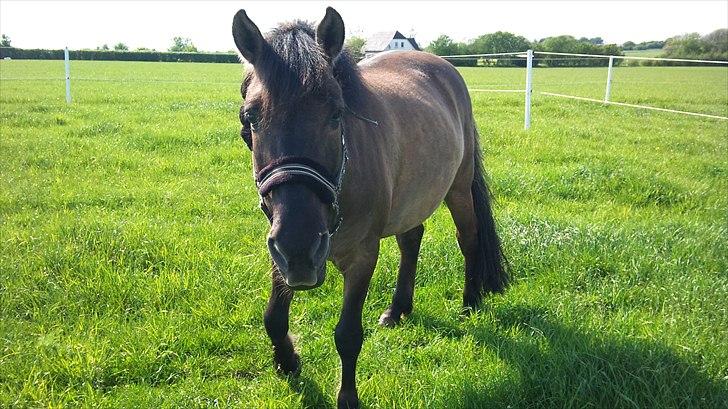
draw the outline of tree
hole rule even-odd
[[[697,33],[691,33],[673,37],[668,39],[663,49],[665,57],[696,59],[723,60],[728,60],[728,29],[718,29],[702,37]]]
[[[604,45],[604,40],[600,37],[595,37],[588,40],[591,44],[598,45]]]
[[[582,38],[578,40],[574,37],[569,35],[561,35],[563,36],[550,37],[540,40],[538,43],[534,44],[534,48],[539,51],[544,51],[566,53],[589,54],[616,55],[622,55],[622,51],[619,46],[614,44],[600,45],[594,44],[593,39]],[[538,57],[539,62],[549,66],[595,66],[606,65],[609,60],[601,58],[589,58],[549,56]]]
[[[525,51],[530,48],[530,42],[523,37],[507,32],[499,31],[494,33],[484,34],[471,41],[468,45],[468,54],[475,54],[498,53],[511,52],[520,52]]]
[[[128,46],[121,42],[119,42],[114,46],[114,50],[119,51],[127,51],[129,50]]]
[[[635,47],[635,43],[631,41],[628,41],[622,44],[622,48],[625,50],[631,50]]]
[[[461,43],[457,43],[452,40],[448,35],[442,35],[433,41],[426,47],[426,51],[430,52],[437,55],[451,55],[464,54],[465,49],[465,45]]]
[[[364,57],[363,48],[365,46],[366,40],[360,37],[356,36],[352,36],[347,39],[345,43],[345,47],[349,50],[350,54],[357,60],[361,60]]]
[[[715,52],[724,53],[728,52],[728,28],[722,28],[724,29],[719,29],[712,32],[703,37],[703,41],[705,42],[705,46],[711,51]]]
[[[107,44],[103,44],[102,46],[96,48],[96,50],[107,51],[109,50],[109,46]]]
[[[7,35],[3,34],[2,34],[0,42],[0,46],[5,47],[11,47],[11,41],[9,37]]]
[[[197,52],[198,50],[194,45],[189,38],[175,37],[173,39],[173,45],[169,49],[170,52]]]
[[[705,45],[699,33],[689,33],[669,38],[666,42],[664,49],[665,49],[665,55],[671,57],[686,58],[697,58],[706,50],[704,46]]]

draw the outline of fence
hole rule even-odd
[[[537,64],[538,56],[552,60],[556,58],[571,59],[575,57],[605,59],[607,69],[605,85],[604,97],[600,99],[562,93],[541,91],[537,94],[549,97],[571,99],[571,100],[589,102],[666,112],[722,120],[728,120],[726,116],[718,115],[623,102],[613,101],[611,95],[615,62],[619,60],[650,60],[660,62],[694,63],[725,66],[728,74],[728,61],[698,60],[667,58],[607,55],[549,52],[528,50],[524,52],[514,52],[444,56],[442,57],[452,61],[460,58],[496,61],[496,67],[498,61],[503,59],[518,60],[517,66],[525,66],[525,87],[520,89],[469,88],[473,92],[514,93],[524,93],[524,129],[531,129],[533,87],[533,74]],[[71,79],[69,58],[74,53],[65,48],[64,53],[65,64],[66,100],[69,105],[72,101],[71,92]],[[82,77],[75,80],[83,80]]]
[[[533,86],[534,56],[552,56],[572,58],[576,57],[608,59],[604,98],[598,99],[552,92],[539,92],[540,95],[611,105],[667,112],[723,120],[728,120],[728,117],[718,115],[663,108],[652,106],[613,101],[611,99],[614,66],[617,59],[628,60],[644,60],[687,63],[695,63],[713,65],[724,65],[728,68],[728,61],[698,60],[670,58],[604,55],[550,52],[528,50],[523,52],[459,55],[442,56],[447,59],[467,58],[490,59],[497,57],[501,58],[505,57],[526,59],[525,78],[525,89],[494,89],[470,88],[470,91],[479,92],[495,92],[524,93],[524,129],[530,129],[531,123],[531,113]]]

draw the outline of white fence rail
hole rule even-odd
[[[700,60],[668,58],[627,56],[550,52],[528,50],[523,52],[457,55],[441,56],[445,58],[481,58],[510,56],[514,58],[526,58],[526,82],[525,89],[491,89],[469,88],[470,91],[483,92],[497,92],[518,93],[523,92],[525,96],[524,121],[524,129],[530,129],[531,121],[531,104],[533,89],[533,55],[551,55],[569,57],[608,58],[608,62],[605,92],[603,100],[570,95],[546,92],[539,92],[540,95],[592,102],[598,102],[604,104],[674,113],[721,120],[728,120],[728,117],[649,106],[612,101],[610,99],[615,59],[624,59],[677,62],[688,62],[706,64],[725,65],[728,69],[728,61]]]
[[[615,59],[651,60],[655,61],[686,62],[721,65],[728,69],[728,61],[701,60],[629,56],[603,55],[536,51],[530,50],[523,52],[514,52],[441,56],[445,58],[488,58],[497,57],[526,58],[525,88],[517,89],[469,88],[472,92],[524,93],[524,129],[529,130],[531,125],[533,86],[533,60],[535,55],[549,55],[569,57],[596,58],[608,58],[608,62],[605,92],[603,100],[573,95],[547,92],[538,92],[542,95],[591,102],[597,102],[607,105],[612,105],[674,113],[699,117],[723,120],[728,120],[728,117],[695,112],[691,112],[651,106],[626,103],[610,100]],[[64,48],[66,97],[66,101],[69,105],[72,101],[71,92],[71,83],[69,53],[68,48]],[[86,80],[105,81],[102,79],[96,79],[76,78],[76,80]],[[11,80],[16,78],[5,78],[2,80]],[[171,80],[170,82],[182,82]]]

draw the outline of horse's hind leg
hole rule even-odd
[[[402,314],[407,314],[411,313],[413,306],[413,298],[417,260],[424,231],[424,226],[420,225],[402,234],[396,235],[396,239],[401,253],[400,263],[397,283],[392,302],[389,308],[382,313],[379,320],[380,325],[391,327],[399,323]]]
[[[480,303],[482,282],[478,264],[480,260],[478,245],[478,223],[469,182],[464,186],[459,186],[455,183],[445,199],[457,229],[457,240],[465,261],[465,282],[463,298],[463,305],[467,308],[474,308]]]

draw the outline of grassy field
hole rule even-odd
[[[62,61],[0,61],[0,407],[202,407],[287,408],[332,406],[339,381],[339,361],[332,337],[341,301],[342,279],[333,271],[322,288],[295,296],[290,323],[304,361],[300,378],[277,377],[261,318],[269,290],[265,218],[258,210],[248,151],[238,137],[239,65],[166,63],[72,62],[74,104],[65,105]],[[359,393],[365,408],[587,408],[728,408],[728,122],[574,101],[538,95],[546,91],[601,98],[607,69],[536,69],[532,131],[523,132],[523,95],[477,92],[473,100],[496,202],[495,212],[515,281],[506,294],[488,298],[479,314],[460,317],[463,265],[447,209],[440,209],[426,224],[415,296],[415,312],[398,329],[379,328],[375,322],[392,295],[399,255],[394,241],[386,238],[364,311],[365,342],[358,367]],[[728,116],[728,70],[711,68],[616,68],[612,99]],[[472,88],[522,88],[524,70],[474,68],[461,71]]]
[[[624,55],[630,56],[647,57],[658,57],[663,53],[663,49],[659,49],[655,48],[657,49],[634,50],[630,50],[624,51]]]

